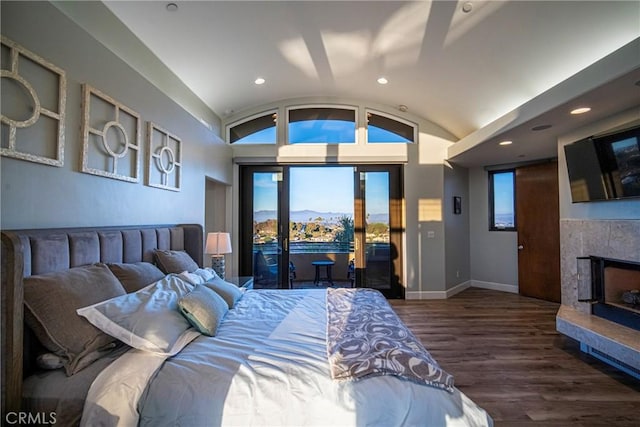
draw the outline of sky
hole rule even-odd
[[[332,120],[317,120],[315,121],[303,121],[291,123],[289,129],[289,138],[292,144],[299,143],[355,143],[355,124],[351,122]],[[272,126],[248,135],[234,142],[234,144],[245,144],[268,143],[275,144],[276,140],[276,125]],[[394,133],[375,126],[368,126],[368,142],[373,143],[381,142],[402,143],[406,143],[410,141]]]
[[[290,167],[290,211],[312,210],[319,212],[333,212],[344,213],[353,215],[354,209],[354,172],[352,166],[341,166],[337,167]],[[366,200],[367,212],[372,213],[388,213],[388,176],[386,172],[373,172],[366,175],[366,185],[367,191]],[[255,173],[254,178],[254,211],[277,209],[277,183],[274,179],[272,171],[267,173]]]
[[[513,188],[514,182],[513,173],[497,173],[493,175],[494,177],[494,210],[496,214],[512,214],[514,207],[514,193]]]

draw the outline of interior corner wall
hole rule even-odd
[[[444,174],[446,149],[452,142],[421,132],[419,144],[409,145],[409,160],[404,169],[405,231],[405,248],[404,252],[406,293],[406,299],[436,299],[445,298],[445,229],[443,215]]]
[[[444,190],[443,213],[445,225],[445,285],[447,290],[466,284],[470,279],[470,233],[469,220],[470,216],[469,201],[469,177],[468,169],[451,164],[444,165]],[[454,213],[453,197],[460,197],[461,207],[460,213]]]
[[[231,150],[209,129],[188,113],[48,2],[21,2],[1,1],[1,34],[66,71],[67,80],[66,129],[63,167],[56,167],[5,157],[1,158],[1,228],[6,229],[91,226],[162,223],[193,223],[204,224],[205,200],[205,176],[227,183],[231,182]],[[142,124],[139,183],[131,183],[80,172],[82,137],[80,132],[81,116],[81,83],[87,83],[137,112],[141,118]],[[183,148],[181,190],[177,192],[145,186],[146,154],[146,121],[152,122],[181,138]],[[12,100],[3,99],[3,104]]]
[[[489,206],[488,173],[483,168],[477,167],[469,170],[470,250],[470,274],[472,285],[482,287],[502,290],[517,291],[518,277],[517,232],[507,231],[489,231]]]

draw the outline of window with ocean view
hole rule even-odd
[[[489,229],[492,231],[516,231],[515,202],[515,170],[503,170],[501,171],[493,171],[489,172],[489,190],[490,198],[489,202],[490,208],[490,220]]]

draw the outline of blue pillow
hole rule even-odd
[[[243,289],[241,289],[237,286],[231,283],[227,282],[220,278],[216,277],[204,283],[204,287],[205,286],[214,291],[220,296],[222,297],[227,304],[229,309],[232,309],[236,303],[243,295]]]
[[[224,299],[215,292],[203,285],[196,285],[192,291],[180,299],[178,303],[179,310],[189,323],[202,334],[210,336],[215,336],[218,328],[223,318],[226,314],[228,310],[228,306]]]

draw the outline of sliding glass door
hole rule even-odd
[[[241,196],[240,251],[240,275],[245,276],[254,276],[254,288],[288,288],[287,270],[282,267],[288,265],[288,227],[284,226],[288,223],[288,198],[283,196],[288,192],[288,179],[284,178],[288,173],[288,169],[280,166],[256,167],[242,167],[241,182],[242,192]]]
[[[378,289],[390,298],[402,298],[404,294],[400,279],[402,261],[400,252],[402,235],[401,222],[402,209],[401,167],[392,165],[381,166],[317,165],[311,166],[282,165],[278,166],[246,166],[241,169],[241,200],[240,275],[253,275],[255,288],[278,288],[327,286],[368,287]]]
[[[402,191],[400,175],[400,166],[379,166],[358,166],[354,168],[355,196],[356,213],[355,218],[355,254],[356,286],[372,288],[379,290],[388,298],[404,298],[404,288],[399,281],[402,269],[401,247],[402,235]]]

